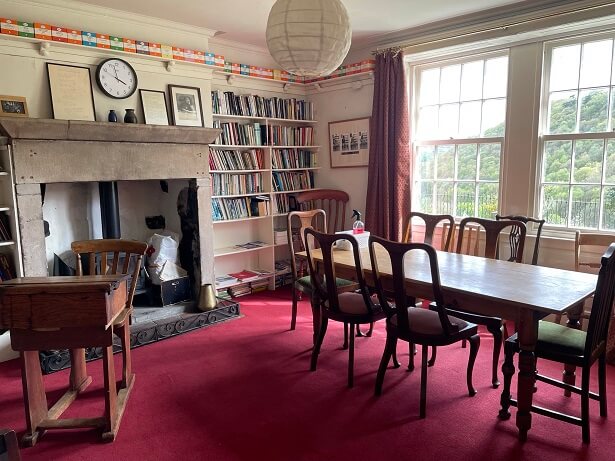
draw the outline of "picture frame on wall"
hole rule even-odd
[[[166,93],[163,91],[150,90],[140,89],[139,91],[145,124],[154,125],[169,125],[169,118],[166,100]]]
[[[201,96],[199,88],[193,87],[174,85],[168,85],[169,94],[171,103],[171,112],[173,125],[180,126],[204,127]]]
[[[72,120],[95,121],[95,109],[93,93],[91,81],[90,69],[86,67],[52,63],[46,63],[47,67],[52,106],[52,114],[55,119]]]
[[[19,96],[0,95],[0,116],[27,117],[29,116],[27,105],[25,97]]]
[[[354,167],[361,167],[368,166],[369,160],[369,155],[370,135],[369,131],[370,123],[370,117],[361,118],[331,122],[329,122],[329,138],[330,164],[331,168]]]

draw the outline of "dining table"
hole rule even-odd
[[[516,424],[518,428],[520,440],[525,441],[531,426],[532,417],[531,412],[535,381],[536,363],[534,351],[537,344],[539,321],[550,314],[567,314],[569,327],[578,329],[584,301],[593,295],[597,281],[597,275],[555,268],[511,262],[461,254],[438,251],[437,256],[444,303],[454,309],[460,309],[480,314],[499,317],[515,322],[519,340],[520,351],[518,365]],[[426,252],[412,251],[407,253],[404,262],[405,287],[407,295],[415,298],[432,299],[430,264]],[[356,278],[356,268],[352,251],[333,249],[334,276],[350,279]],[[385,250],[381,247],[375,246],[375,253],[384,288],[392,288],[391,265]],[[361,248],[360,253],[361,264],[367,284],[374,287],[369,248]],[[318,331],[320,319],[320,303],[313,299],[312,306],[314,332]],[[567,365],[564,372],[564,382],[575,384],[575,367]],[[499,413],[501,420],[509,417],[507,402],[510,396],[502,395],[502,408]],[[310,253],[316,265],[323,263],[321,249],[312,249]],[[305,251],[296,255],[301,258],[307,258]]]

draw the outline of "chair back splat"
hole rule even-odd
[[[615,243],[612,243],[601,258],[601,266],[591,311],[587,333],[587,337],[585,347],[585,357],[592,357],[605,351],[610,318],[611,318],[613,302],[615,295],[615,258],[613,255],[615,252]]]
[[[456,253],[462,253],[463,249],[463,244],[464,228],[469,224],[478,224],[485,230],[485,244],[484,251],[482,256],[491,259],[498,259],[500,235],[503,231],[508,230],[509,234],[510,254],[507,261],[522,262],[526,231],[526,226],[522,221],[514,220],[497,221],[486,219],[473,217],[469,217],[461,220],[459,224],[459,234]]]
[[[532,223],[536,224],[536,231],[534,247],[533,251],[531,265],[538,265],[539,244],[542,230],[545,220],[536,218],[519,215],[508,215],[502,216],[497,214],[495,218],[497,221],[504,220],[511,220],[520,221],[524,223],[527,228],[528,223]],[[513,238],[513,234],[511,234],[509,238]]]
[[[301,211],[316,209],[320,209],[324,210],[328,218],[328,227],[322,230],[330,234],[338,231],[345,230],[346,208],[350,198],[347,192],[341,190],[327,189],[320,189],[301,192],[296,195],[297,208]]]
[[[454,224],[454,220],[453,216],[444,214],[436,215],[429,214],[418,212],[410,212],[408,218],[404,235],[404,242],[412,242],[412,224],[413,218],[419,218],[423,220],[425,226],[424,243],[432,245],[436,227],[441,223],[445,224],[442,228],[442,246],[441,250],[445,251],[449,251],[453,233]]]

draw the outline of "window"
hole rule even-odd
[[[615,82],[612,38],[589,39],[582,41],[558,43],[547,46],[545,58],[545,89],[543,99],[543,134],[541,144],[542,157],[540,188],[540,212],[548,224],[564,227],[615,230],[615,135],[614,131]]]
[[[415,67],[414,72],[416,83],[414,106],[416,125],[414,140],[415,154],[413,177],[413,209],[429,213],[444,213],[456,216],[477,216],[489,218],[497,211],[500,173],[500,159],[504,138],[507,96],[508,56],[500,54],[486,57],[475,57],[433,65]]]

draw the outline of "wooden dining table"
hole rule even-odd
[[[531,409],[534,389],[536,365],[534,352],[537,341],[539,320],[550,314],[568,313],[568,326],[578,329],[578,321],[582,312],[584,300],[594,294],[597,280],[597,275],[540,266],[528,265],[473,256],[437,251],[438,260],[445,305],[485,315],[501,317],[516,322],[521,353],[519,354],[516,422],[520,439],[524,441],[531,426]],[[429,299],[433,298],[429,260],[424,252],[412,251],[407,254],[404,265],[407,294],[411,297]],[[356,270],[352,251],[333,250],[335,276],[352,279],[356,277]],[[385,286],[392,281],[390,260],[381,247],[376,253],[379,268]],[[369,250],[365,247],[360,253],[367,284],[373,286]],[[314,331],[318,331],[320,314],[317,300],[312,300]],[[567,366],[564,375],[564,382],[575,383],[574,367]],[[322,253],[318,248],[310,251],[316,263],[322,263]],[[500,410],[500,417],[505,419],[508,408]],[[306,258],[306,252],[296,254],[302,258]]]

